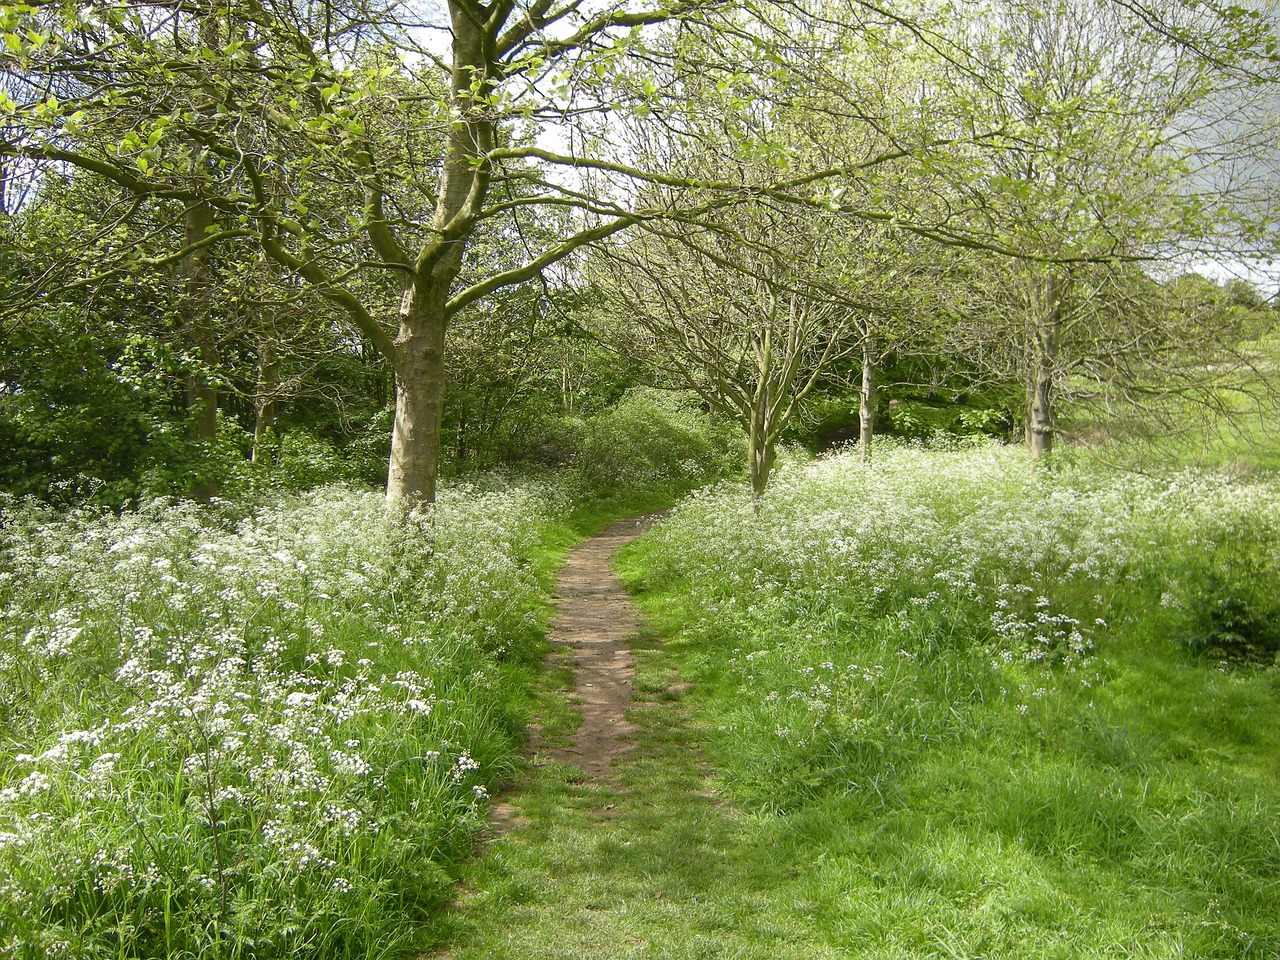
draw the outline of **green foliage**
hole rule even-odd
[[[1270,896],[1280,876],[1271,824],[1278,815],[1275,667],[1225,670],[1185,655],[1184,644],[1210,633],[1220,650],[1236,635],[1257,647],[1273,631],[1280,493],[1272,482],[1243,483],[1190,471],[1167,479],[1109,474],[1084,462],[1028,472],[1023,450],[990,446],[945,450],[886,444],[871,466],[847,455],[784,471],[756,516],[739,484],[700,492],[625,556],[625,572],[671,635],[668,646],[697,697],[697,712],[727,797],[766,817],[771,837],[791,837],[812,904],[837,955],[872,956],[889,937],[909,956],[935,956],[940,925],[954,955],[1067,956],[1069,941],[1091,956],[1127,956],[1140,930],[1149,956],[1242,956],[1254,945],[1280,943]],[[849,903],[877,920],[848,954]],[[1167,903],[1180,906],[1156,931],[1148,920]]]
[[[925,439],[942,434],[957,436],[982,436],[1007,435],[1009,431],[1009,415],[1006,411],[996,407],[975,406],[959,403],[945,404],[914,399],[893,399],[888,402],[889,433],[894,436],[912,439]]]
[[[379,411],[355,437],[342,444],[305,428],[295,427],[278,434],[272,430],[259,450],[259,463],[251,472],[253,479],[249,486],[259,485],[288,490],[304,490],[334,482],[374,485],[385,482],[390,435],[391,410]],[[248,450],[242,443],[237,446],[241,453],[242,470],[248,469],[242,464]]]
[[[541,647],[547,525],[563,501],[550,486],[505,487],[496,483],[447,490],[434,510],[389,521],[381,497],[341,487],[207,507],[153,500],[121,515],[87,508],[62,514],[32,502],[4,501],[0,522],[0,956],[27,957],[395,957],[426,943],[456,862],[467,855],[486,811],[486,788],[502,780],[522,735],[525,674]]]
[[[68,308],[32,311],[6,330],[0,342],[0,441],[9,453],[0,465],[0,491],[65,503],[93,503],[115,506],[140,498],[188,495],[196,479],[216,480],[222,494],[230,496],[265,487],[299,490],[334,482],[378,483],[385,479],[391,412],[376,408],[363,424],[341,425],[331,404],[298,403],[306,417],[287,409],[259,452],[259,463],[249,463],[253,445],[251,415],[247,427],[233,414],[231,401],[219,413],[218,435],[212,442],[193,438],[185,405],[185,380],[201,365],[156,337],[130,331],[133,318],[96,314],[87,317]],[[358,384],[351,384],[343,403],[353,407],[360,399]]]
[[[1259,601],[1253,589],[1245,593],[1231,589],[1230,584],[1211,584],[1199,606],[1202,630],[1190,638],[1189,646],[1206,657],[1234,660],[1273,661],[1280,648],[1280,610],[1274,602]]]
[[[1025,390],[1019,385],[998,382],[980,388],[974,385],[978,375],[950,353],[902,358],[886,358],[877,374],[879,380],[873,412],[876,434],[903,439],[929,439],[940,436],[984,436],[1007,441],[1020,419]],[[847,386],[828,385],[808,398],[803,419],[788,431],[788,437],[817,452],[856,440],[860,431],[858,390]],[[837,372],[836,382],[857,383],[860,371],[851,364]]]
[[[741,437],[735,426],[703,412],[694,395],[636,387],[614,406],[581,422],[575,443],[574,470],[589,490],[614,492],[649,488],[686,490],[741,469],[743,458]]]
[[[199,448],[189,440],[182,409],[175,405],[172,372],[182,362],[158,345],[128,334],[122,325],[102,316],[86,317],[69,309],[34,312],[7,329],[0,345],[0,437],[8,455],[0,465],[0,489],[13,493],[115,504],[144,492],[156,495],[177,491],[170,481],[177,475],[186,484],[194,461],[200,458]]]
[[[1181,559],[1179,605],[1185,618],[1180,637],[1191,651],[1210,660],[1238,663],[1274,664],[1280,651],[1280,599],[1273,586],[1280,581],[1280,559],[1274,545],[1278,531],[1248,518],[1240,518],[1226,537],[1208,542],[1204,551]]]

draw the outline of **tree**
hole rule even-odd
[[[815,90],[830,95],[838,113],[874,129],[887,119],[846,96],[831,45],[874,48],[896,30],[960,64],[962,44],[943,42],[936,22],[907,3],[888,9],[855,0],[839,12],[798,3],[737,5],[714,0],[584,6],[577,0],[447,0],[447,24],[395,0],[344,0],[304,5],[285,0],[73,4],[38,0],[3,7],[6,73],[22,80],[0,99],[7,130],[0,152],[11,163],[79,167],[182,213],[186,227],[181,248],[149,254],[126,251],[75,282],[86,288],[142,270],[182,265],[194,298],[212,250],[233,241],[253,242],[276,264],[329,300],[396,372],[395,416],[387,483],[388,500],[410,506],[433,500],[438,467],[449,326],[458,312],[575,256],[584,247],[644,223],[693,221],[734,204],[761,198],[880,223],[893,222],[935,240],[1004,249],[987,224],[953,215],[906,219],[872,192],[838,192],[870,166],[908,157],[923,161],[939,143],[959,136],[890,138],[883,155],[827,158],[795,150],[772,119],[781,105],[796,112]],[[466,253],[486,228],[526,229],[549,209],[568,213],[561,234],[523,261],[491,272],[470,272]],[[726,166],[679,171],[643,153],[603,149],[625,129],[642,138],[670,126],[722,145]],[[718,137],[715,116],[696,119],[685,100],[693,90],[717,92],[732,109],[736,139]],[[762,161],[771,173],[745,181],[735,171]],[[431,37],[448,37],[447,54]]]
[[[1214,185],[1211,166],[1253,151],[1252,144],[1228,142],[1228,134],[1211,119],[1212,102],[1233,79],[1221,60],[1187,48],[1202,16],[1193,9],[1163,10],[1158,29],[1135,23],[1123,7],[1094,0],[1043,3],[1038,0],[1004,0],[981,9],[975,28],[994,38],[978,53],[994,68],[982,77],[966,71],[961,79],[1003,135],[979,166],[970,204],[1014,257],[990,262],[987,289],[997,291],[988,314],[1010,349],[989,351],[987,357],[1009,357],[1025,385],[1026,438],[1033,458],[1050,451],[1057,428],[1056,402],[1073,374],[1105,379],[1132,370],[1154,340],[1170,343],[1172,329],[1146,337],[1116,309],[1114,297],[1132,267],[1238,229],[1247,213],[1231,199],[1239,184],[1229,177]]]
[[[90,286],[124,273],[180,263],[195,287],[211,249],[234,240],[253,240],[272,259],[334,303],[397,372],[396,416],[388,475],[389,501],[426,502],[434,495],[443,401],[446,335],[452,316],[507,286],[522,283],[592,243],[643,222],[693,218],[765,191],[780,202],[816,207],[832,202],[823,186],[851,170],[845,157],[825,169],[795,164],[787,146],[749,118],[758,96],[798,103],[816,82],[834,91],[840,78],[821,74],[815,43],[825,21],[797,5],[742,8],[708,0],[635,8],[623,3],[587,11],[577,3],[450,0],[447,26],[416,18],[411,6],[354,1],[302,7],[245,0],[225,5],[95,3],[75,6],[39,1],[5,8],[6,68],[25,85],[0,103],[17,133],[0,144],[0,153],[24,162],[87,169],[135,194],[171,204],[188,219],[184,246],[161,256],[129,255],[77,282]],[[773,173],[764,184],[653,165],[645,157],[603,150],[625,117],[673,119],[697,136],[684,101],[692,66],[704,88],[727,90],[748,136],[732,145],[735,161],[766,160]],[[523,230],[546,209],[572,212],[560,237],[525,261],[494,273],[469,273],[465,253],[488,225],[505,222]],[[559,130],[560,148],[522,135],[521,128]],[[418,39],[444,30],[451,41],[447,56]],[[744,52],[772,66],[758,77],[741,68]],[[883,210],[842,203],[849,214],[883,221]],[[793,58],[784,39],[798,26],[806,37]],[[696,65],[681,54],[691,36],[702,38]],[[658,204],[646,190],[657,183],[668,189]],[[799,66],[806,71],[783,85],[777,78]],[[369,272],[382,272],[390,284],[367,284]],[[399,308],[382,298],[390,285]]]
[[[758,505],[775,463],[777,441],[813,387],[840,359],[861,348],[854,310],[846,303],[825,296],[809,282],[830,251],[824,235],[825,220],[755,202],[727,211],[714,226],[664,233],[651,226],[628,242],[615,245],[597,259],[595,277],[621,332],[631,328],[640,338],[626,341],[682,385],[694,390],[714,409],[733,418],[747,435],[752,498]]]
[[[183,247],[164,257],[124,257],[107,274],[180,263],[193,299],[211,248],[234,239],[254,239],[268,256],[335,303],[395,369],[398,394],[387,485],[390,502],[427,503],[434,497],[443,400],[445,337],[454,314],[508,284],[526,281],[583,245],[660,212],[599,205],[542,175],[529,161],[577,166],[587,161],[520,144],[513,126],[519,118],[536,119],[562,107],[564,91],[606,49],[624,49],[628,32],[715,5],[695,2],[634,12],[620,5],[588,16],[575,3],[485,4],[456,0],[448,6],[451,55],[442,58],[414,44],[415,32],[440,30],[440,24],[413,21],[408,7],[328,4],[321,9],[249,2],[218,6],[33,3],[5,8],[6,64],[28,81],[22,103],[8,95],[0,105],[23,133],[2,145],[7,156],[92,171],[139,195],[180,205],[188,226]],[[542,204],[583,209],[591,215],[537,257],[494,275],[466,276],[464,253],[487,221],[501,217],[517,223]],[[354,281],[370,268],[393,276],[400,304],[390,328],[378,298],[369,299]],[[399,58],[379,52],[387,40],[437,69],[444,80],[409,78]],[[502,187],[520,179],[534,184],[533,196],[512,196]],[[327,210],[310,205],[318,182],[325,185]],[[394,117],[403,125],[378,128],[379,117]]]

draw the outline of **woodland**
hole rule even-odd
[[[1154,434],[1194,402],[1221,407],[1222,378],[1250,363],[1237,348],[1270,325],[1268,304],[1248,280],[1205,281],[1191,268],[1264,269],[1274,243],[1274,39],[1263,11],[1215,5],[1026,2],[893,7],[700,3],[673,6],[485,5],[5,5],[2,114],[4,363],[0,430],[11,453],[0,481],[12,493],[119,504],[132,497],[232,492],[259,476],[385,478],[389,503],[431,503],[440,473],[508,463],[574,460],[582,422],[639,385],[684,391],[743,430],[756,496],[764,490],[778,442],[870,438],[878,422],[904,436],[947,430],[1025,436],[1033,455],[1051,449],[1063,401],[1102,410],[1117,428]]]
[[[0,28],[0,958],[451,957],[1266,957],[1280,952],[1280,731],[1280,532],[1277,254],[1280,232],[1280,20],[1271,5],[1207,0],[55,0],[5,1]],[[604,785],[573,765],[530,758],[530,728],[551,743],[575,726],[573,684],[546,660],[557,573],[571,548],[615,519],[672,510],[612,561],[647,622],[635,641],[636,749]],[[493,836],[498,791],[515,790],[512,833]]]

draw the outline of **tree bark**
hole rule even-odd
[[[458,115],[450,129],[440,175],[440,191],[431,227],[432,239],[425,244],[406,283],[400,313],[399,331],[393,346],[396,377],[396,402],[386,496],[391,511],[429,505],[435,501],[441,445],[445,378],[444,350],[449,318],[449,295],[460,272],[465,248],[476,228],[477,216],[490,187],[492,169],[489,154],[495,145],[496,128],[488,102],[496,75],[485,27],[475,17],[476,7],[450,1],[449,8],[453,30],[452,50],[451,101]]]
[[[187,380],[187,399],[192,435],[195,439],[213,443],[217,435],[218,390],[211,376],[219,361],[217,336],[209,315],[208,284],[211,268],[209,248],[201,248],[185,255],[179,265],[181,284],[181,311],[189,340],[195,348],[201,365],[200,369],[189,374]],[[214,211],[208,203],[197,202],[190,205],[185,212],[185,243],[189,246],[204,240],[214,223]],[[196,500],[207,500],[217,495],[218,489],[216,477],[201,477],[193,481],[190,494]]]
[[[447,320],[444,288],[422,291],[411,285],[405,294],[400,315],[399,331],[395,341],[396,402],[387,485],[387,504],[392,510],[433,504],[436,494],[445,384],[444,351]]]
[[[255,394],[255,420],[253,444],[251,459],[253,463],[262,462],[265,458],[264,444],[267,432],[274,427],[277,409],[276,394],[279,381],[279,361],[271,344],[263,344],[260,348],[257,384]]]
[[[1037,460],[1052,450],[1056,428],[1054,412],[1056,366],[1061,332],[1061,285],[1055,277],[1049,276],[1035,290],[1031,299],[1033,319],[1032,361],[1027,380],[1027,443],[1032,460]]]
[[[861,379],[859,418],[859,451],[863,463],[869,462],[871,458],[874,429],[874,405],[876,388],[875,373],[875,340],[867,336],[863,341],[862,353],[863,357]]]
[[[753,430],[750,439],[749,462],[752,502],[755,512],[759,512],[764,492],[766,488],[774,465],[776,450],[774,442],[761,431]]]
[[[772,351],[766,349],[763,356],[762,377],[750,408],[748,461],[753,509],[759,513],[763,496],[771,475],[776,455],[776,428],[770,414],[772,408],[770,391],[767,380]]]

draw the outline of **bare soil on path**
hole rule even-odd
[[[531,738],[528,774],[491,811],[493,826],[463,879],[432,960],[630,960],[637,957],[673,960],[843,960],[845,954],[815,947],[808,925],[798,935],[772,905],[805,901],[801,890],[786,887],[801,872],[721,797],[715,774],[703,758],[703,730],[691,721],[678,659],[670,654],[664,636],[645,623],[611,570],[615,551],[651,526],[656,518],[618,522],[572,551],[562,570],[540,714],[547,730]],[[582,715],[574,734],[565,699]]]
[[[637,726],[625,717],[633,699],[634,659],[628,642],[642,627],[641,615],[610,568],[615,551],[650,528],[661,517],[655,516],[617,521],[576,547],[567,558],[556,587],[557,613],[551,625],[552,659],[571,658],[574,675],[573,697],[581,712],[581,723],[568,746],[552,746],[543,743],[535,729],[529,747],[537,761],[562,761],[579,765],[593,781],[605,780],[613,762],[633,749]]]

